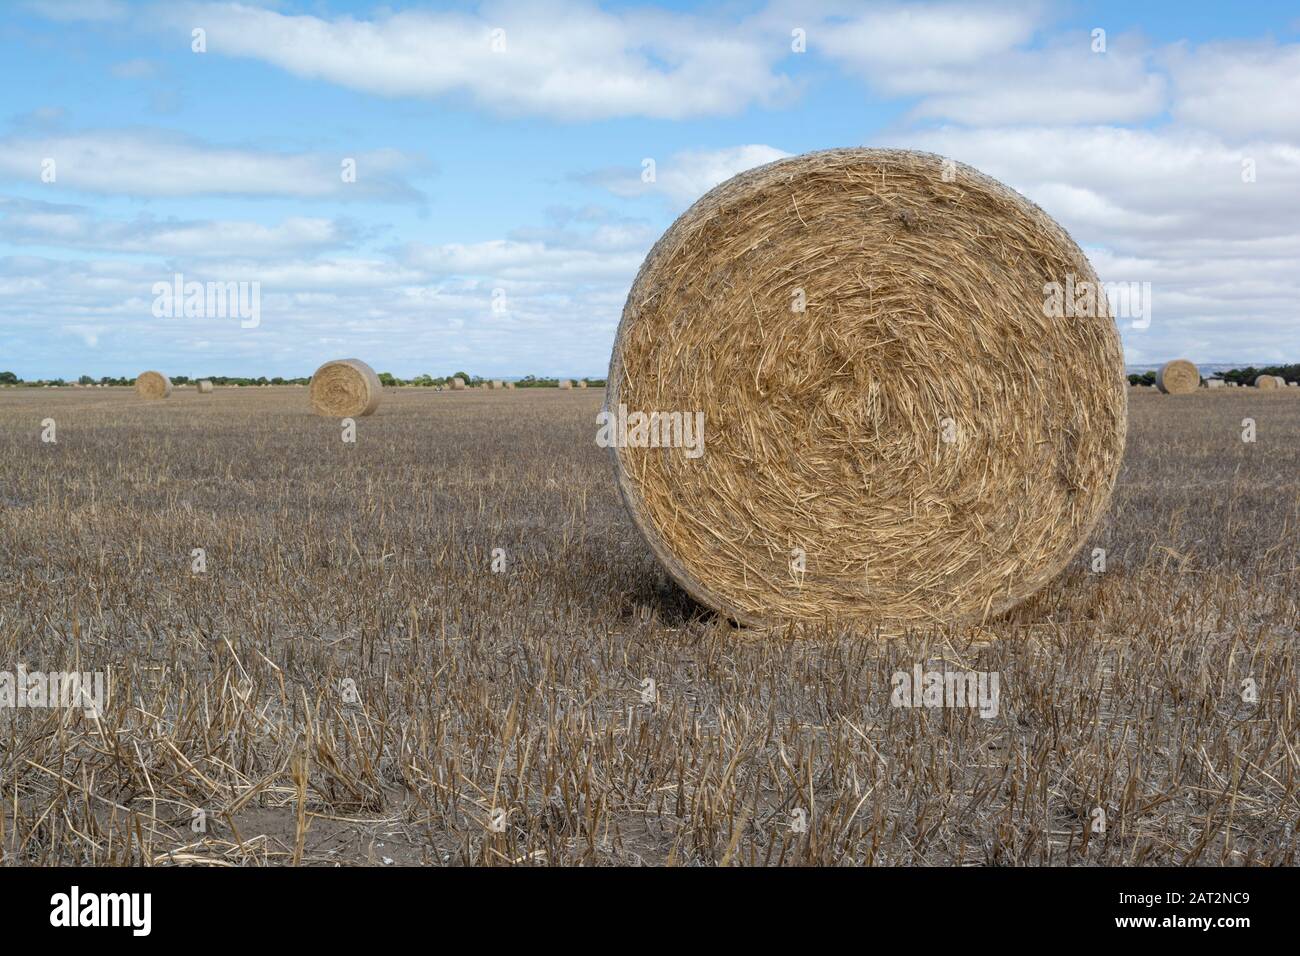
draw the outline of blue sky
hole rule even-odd
[[[0,29],[0,366],[24,377],[129,375],[151,366],[176,374],[307,375],[324,359],[356,355],[400,376],[465,370],[490,376],[603,374],[625,294],[646,251],[677,215],[715,183],[752,165],[808,150],[849,145],[911,146],[950,155],[1020,188],[1072,231],[1105,281],[1150,282],[1154,309],[1149,328],[1121,322],[1128,361],[1273,362],[1300,358],[1300,8],[1290,5],[879,3],[592,4],[127,3],[114,0],[15,3]],[[152,286],[179,273],[190,281],[260,282],[260,323],[253,329],[230,317],[154,317]],[[356,182],[340,177],[343,160],[356,160]],[[642,182],[643,160],[655,160],[655,182]],[[192,51],[193,29],[204,30],[206,52]],[[806,52],[792,50],[793,30],[805,31]],[[1106,30],[1106,50],[1094,51],[1093,29]]]

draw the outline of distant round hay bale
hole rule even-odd
[[[137,377],[135,384],[136,393],[142,398],[149,400],[165,399],[170,396],[172,389],[172,384],[167,376],[161,372],[149,370],[142,373]]]
[[[605,397],[610,416],[658,414],[658,443],[647,440],[656,418],[607,433],[620,492],[649,548],[679,584],[702,603],[742,623],[822,622],[935,624],[986,620],[1018,604],[1060,573],[1105,510],[1120,467],[1126,435],[1127,392],[1120,338],[1093,269],[1064,229],[1024,197],[970,167],[907,150],[844,149],[808,154],[749,170],[713,189],[681,216],[652,249],[630,290],[615,341]],[[703,445],[664,449],[675,411],[684,423],[704,417]],[[1092,289],[1091,302],[1048,292]]]
[[[1283,380],[1275,376],[1265,374],[1257,376],[1254,382],[1254,386],[1258,389],[1272,390],[1282,387]]]
[[[1205,382],[1207,388],[1212,389],[1220,389],[1225,386],[1225,382],[1221,379],[1210,379]]]
[[[209,380],[200,380],[197,385],[198,392],[201,394],[211,394],[214,390],[214,384]]]
[[[447,385],[453,390],[462,390],[466,389],[466,384],[464,380],[458,377],[454,377]]]
[[[572,381],[568,380],[559,380],[557,384],[559,389],[571,389],[573,385]]]
[[[1197,366],[1188,359],[1177,359],[1166,363],[1156,374],[1156,387],[1165,394],[1191,394],[1199,388],[1201,379]]]
[[[516,388],[515,382],[511,381],[507,381],[504,385],[505,389],[512,390]]]
[[[366,363],[358,359],[344,359],[327,362],[314,372],[309,385],[309,397],[312,408],[319,414],[337,418],[364,416],[372,414],[378,406],[382,395],[382,386],[374,370]]]
[[[574,383],[576,388],[583,389],[588,388],[588,383],[584,380],[579,380]]]
[[[504,388],[504,383],[500,380],[493,380],[489,383],[489,387],[494,390],[499,390]]]

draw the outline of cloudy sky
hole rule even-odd
[[[1154,309],[1148,328],[1121,322],[1128,362],[1142,365],[1182,354],[1202,363],[1300,361],[1300,7],[1293,2],[1236,4],[1140,3],[662,3],[518,2],[426,4],[127,2],[120,0],[12,1],[0,23],[0,367],[26,377],[133,375],[146,366],[178,374],[308,375],[323,359],[354,354],[393,374],[603,375],[626,290],[651,243],[697,196],[735,172],[789,154],[852,144],[930,149],[980,168],[1032,197],[1074,234],[1106,282],[1150,282]],[[155,317],[154,284],[179,274],[189,281],[260,282],[260,323],[250,329],[236,317]]]

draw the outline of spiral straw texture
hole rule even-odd
[[[151,370],[142,373],[136,378],[135,387],[137,395],[144,399],[151,400],[165,399],[171,395],[172,385],[169,378],[163,373]]]
[[[371,415],[378,407],[382,393],[382,387],[376,374],[369,365],[358,359],[344,359],[326,362],[314,373],[310,381],[309,396],[313,410],[320,414],[332,417],[353,417]]]
[[[1024,197],[970,167],[909,151],[846,149],[807,154],[748,171],[716,187],[680,217],[650,252],[629,294],[613,351],[606,395],[608,411],[705,413],[704,453],[694,458],[678,447],[614,447],[616,480],[635,523],[666,570],[699,601],[745,624],[803,621],[919,624],[986,620],[1025,599],[1059,574],[1105,509],[1121,463],[1126,430],[1127,397],[1119,335],[1090,263],[1061,227]],[[1049,283],[1095,289],[1089,315],[1061,315],[1047,306]]]
[[[1156,383],[1159,390],[1167,394],[1188,394],[1196,392],[1200,388],[1201,377],[1197,366],[1187,359],[1176,359],[1167,363],[1157,372]]]

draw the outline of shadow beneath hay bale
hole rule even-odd
[[[626,595],[629,607],[625,613],[637,624],[656,622],[667,627],[683,627],[696,624],[709,625],[723,619],[716,611],[698,602],[687,592],[667,576],[657,575],[644,579]],[[735,621],[728,621],[734,627],[740,627]]]

